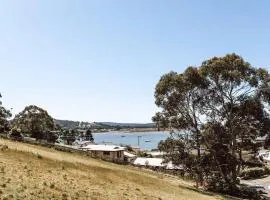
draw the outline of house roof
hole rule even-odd
[[[167,163],[162,162],[165,160],[162,158],[151,158],[139,157],[135,159],[134,162],[135,165],[145,166],[160,167],[164,167],[169,170],[178,170],[183,169],[183,165],[174,165],[171,161]]]
[[[84,147],[81,148],[89,151],[121,151],[125,150],[125,147],[118,146],[114,145],[98,144],[90,144]]]
[[[166,169],[172,170],[176,169],[177,170],[183,169],[183,165],[175,165],[171,162],[173,161],[171,161],[167,163]]]
[[[260,138],[260,136],[255,139],[255,141],[265,141],[267,139],[267,135],[263,136],[261,136]]]
[[[132,158],[137,156],[128,152],[124,151],[124,156],[131,158]]]
[[[163,159],[161,158],[151,158],[139,157],[135,159],[134,163],[135,165],[146,166],[160,167],[164,167],[166,165],[163,163]]]

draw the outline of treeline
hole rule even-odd
[[[33,138],[37,140],[42,140],[51,143],[60,142],[65,143],[70,145],[77,139],[85,140],[93,142],[94,140],[91,129],[86,127],[82,130],[77,127],[79,126],[71,127],[62,127],[58,124],[54,122],[56,121],[49,115],[47,111],[39,107],[34,105],[26,106],[24,110],[20,113],[16,114],[12,120],[10,120],[11,116],[11,112],[4,107],[0,100],[0,133],[6,135],[6,136],[16,140],[22,140],[25,138]]]
[[[159,127],[168,127],[172,132],[171,137],[159,144],[159,150],[167,152],[165,159],[174,163],[184,165],[185,173],[195,179],[197,184],[210,190],[247,198],[258,199],[263,198],[255,191],[245,190],[240,183],[240,175],[243,170],[256,165],[260,166],[264,164],[254,157],[257,149],[255,138],[259,136],[269,135],[270,131],[269,105],[270,101],[270,75],[266,69],[253,67],[241,57],[235,54],[230,54],[223,57],[215,57],[205,61],[198,67],[188,67],[183,73],[171,72],[163,75],[156,86],[155,93],[155,103],[161,110],[153,118]],[[244,158],[243,154],[244,150],[248,157]],[[179,132],[184,133],[180,135]]]
[[[73,129],[80,128],[88,128],[90,127],[94,129],[116,129],[114,130],[137,128],[155,128],[155,123],[144,123],[125,123],[107,122],[92,122],[94,123],[79,121],[64,120],[54,119],[55,123],[62,127],[63,128]]]

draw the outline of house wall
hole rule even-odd
[[[105,160],[115,162],[124,162],[124,151],[122,150],[118,150],[120,151],[89,151],[90,156],[95,158],[99,158]]]

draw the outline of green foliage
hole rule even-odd
[[[14,128],[16,127],[12,128],[9,134],[9,137],[12,139],[18,140],[22,140],[23,137],[20,129],[18,128]]]
[[[79,134],[77,130],[75,129],[71,129],[67,130],[63,130],[61,138],[66,141],[67,144],[70,145],[76,140],[76,136],[80,135]]]
[[[160,128],[164,128],[164,129],[168,126],[168,122],[161,112],[157,112],[155,115],[155,116],[152,117],[152,121],[155,123],[158,130],[159,132],[160,130]]]
[[[146,153],[147,152],[139,151],[137,154],[138,157],[146,157],[151,158],[152,156]]]
[[[171,130],[175,130],[186,133],[186,138],[181,137],[172,137],[165,142],[160,144],[159,149],[167,152],[166,158],[178,164],[185,164],[187,172],[191,173],[198,182],[203,182],[211,189],[217,191],[233,191],[236,187],[238,183],[237,177],[241,168],[245,165],[242,158],[242,149],[251,150],[256,150],[256,146],[252,145],[256,137],[269,134],[270,128],[270,121],[269,116],[265,109],[270,100],[270,77],[267,71],[261,68],[257,69],[253,67],[242,58],[235,54],[229,54],[223,57],[217,57],[204,61],[200,67],[189,67],[182,73],[171,72],[162,76],[156,87],[155,93],[156,105],[162,109],[160,115]],[[160,121],[157,115],[153,117],[154,121]],[[191,150],[197,150],[197,154],[195,157]],[[203,154],[200,149],[203,145],[205,150]]]
[[[92,133],[93,132],[89,129],[87,129],[87,131],[85,133],[85,140],[93,142],[94,140]]]
[[[38,159],[42,159],[42,157],[37,151],[36,155]]]
[[[132,152],[134,152],[133,148],[129,145],[123,145],[125,146],[127,151]],[[121,146],[122,146],[122,145],[121,144]]]
[[[2,104],[2,102],[0,99],[0,133],[5,132],[9,130],[9,125],[8,118],[10,118],[12,116],[10,111],[5,108]],[[2,98],[1,94],[0,93],[0,98]]]
[[[46,139],[46,133],[47,133],[55,128],[55,125],[52,117],[48,114],[46,110],[43,109],[33,105],[29,106],[27,106],[23,111],[16,115],[11,125],[15,128],[19,128],[23,134],[28,135],[37,139]]]

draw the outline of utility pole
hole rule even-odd
[[[143,136],[138,136],[138,148],[140,145],[140,138]]]

